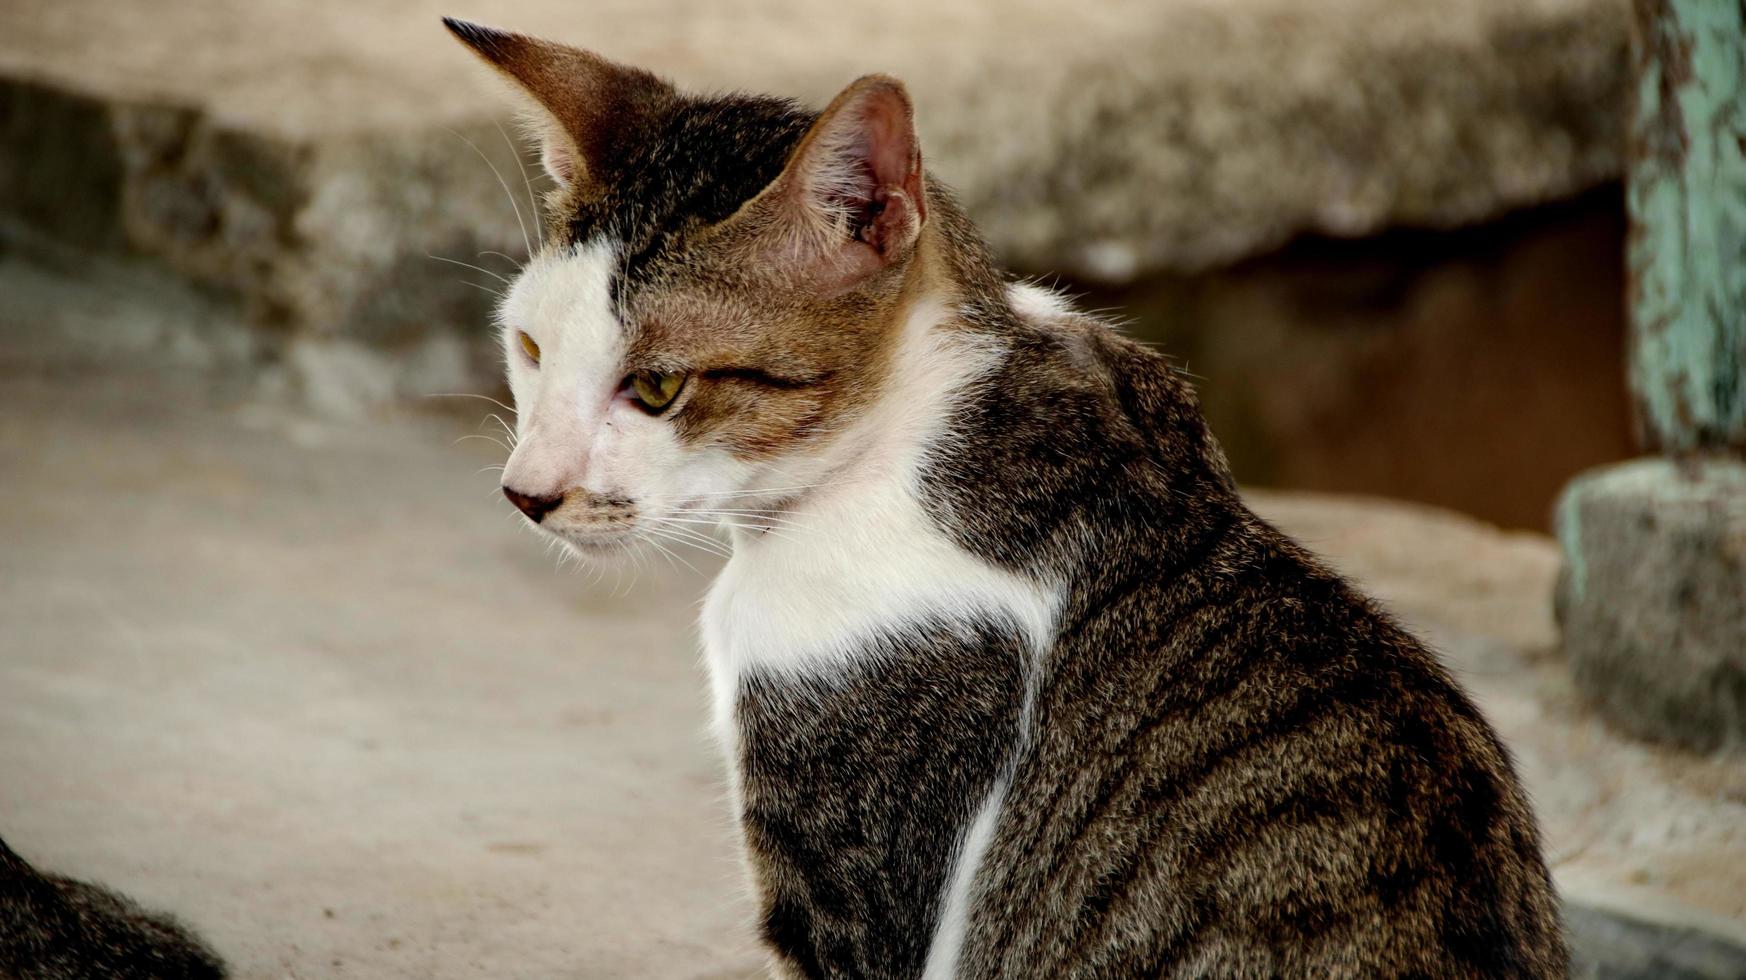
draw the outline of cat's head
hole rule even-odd
[[[659,528],[681,538],[722,517],[743,524],[829,476],[832,444],[880,393],[903,314],[928,278],[920,244],[928,207],[907,92],[895,79],[873,75],[852,83],[820,114],[779,99],[740,96],[690,97],[649,73],[553,42],[447,19],[451,31],[532,98],[544,165],[557,188],[547,196],[544,242],[506,292],[498,313],[518,417],[518,440],[502,476],[504,492],[538,526],[585,553],[607,552]]]

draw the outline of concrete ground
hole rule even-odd
[[[621,580],[566,571],[513,521],[484,466],[501,457],[479,419],[491,405],[455,398],[450,413],[406,412],[335,424],[155,355],[179,347],[176,317],[141,333],[126,294],[107,295],[72,274],[0,265],[0,570],[0,835],[41,865],[106,882],[189,920],[248,978],[749,977],[760,969],[717,754],[703,732],[706,699],[691,620],[711,567],[705,555],[686,555],[696,570],[657,560]],[[1736,976],[1713,937],[1746,935],[1746,763],[1653,750],[1608,732],[1574,698],[1547,608],[1558,557],[1549,538],[1495,530],[1449,513],[1371,500],[1257,493],[1256,506],[1360,579],[1441,647],[1510,743],[1540,808],[1560,888],[1574,905],[1703,933],[1661,933],[1641,975]],[[138,356],[93,358],[107,344]]]

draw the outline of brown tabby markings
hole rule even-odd
[[[1028,581],[1063,583],[1064,608],[1038,666],[1015,626],[994,613],[966,622],[891,623],[842,671],[813,677],[748,668],[734,702],[742,822],[762,900],[762,931],[782,973],[807,977],[918,977],[927,963],[962,834],[992,785],[1011,781],[971,892],[957,977],[1560,976],[1567,964],[1533,816],[1501,744],[1433,656],[1385,614],[1242,505],[1189,387],[1164,359],[1084,316],[1020,314],[978,234],[940,183],[922,177],[901,89],[888,79],[863,79],[818,117],[782,99],[684,97],[651,76],[549,43],[460,24],[454,29],[553,112],[559,173],[572,175],[548,247],[605,239],[623,245],[623,271],[614,288],[631,338],[627,364],[694,372],[673,419],[686,441],[721,443],[746,460],[812,453],[888,391],[903,319],[926,298],[952,311],[939,326],[1003,357],[960,403],[919,477],[922,505],[936,530],[979,560]],[[837,186],[819,202],[819,167],[861,155],[872,187]],[[819,206],[801,221],[794,193]],[[827,263],[794,258],[847,248]]]

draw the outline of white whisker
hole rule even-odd
[[[714,511],[708,510],[682,509],[675,512],[692,515],[712,517],[723,523],[733,523],[737,526],[759,526],[755,524],[749,524],[745,521],[734,522],[733,518],[749,518],[756,522],[768,522],[800,530],[811,530],[810,525],[785,517],[776,512]]]
[[[496,405],[506,411],[514,413],[514,408],[486,395],[474,393],[432,393],[424,396],[428,398],[445,397],[466,397],[483,399]]]
[[[675,512],[697,514],[748,516],[766,516],[785,519],[789,511],[781,509],[731,509],[709,508],[680,508]]]
[[[455,444],[470,439],[479,439],[488,441],[502,448],[507,452],[513,452],[513,449],[502,440],[492,435],[475,433],[462,436],[455,440]]]
[[[490,287],[464,279],[457,279],[456,282],[478,289],[500,299],[504,296],[501,291],[492,289]]]
[[[527,231],[527,227],[515,198],[497,167],[481,149],[471,140],[456,130],[448,127],[443,128],[467,144],[488,166],[504,191],[512,207],[524,241],[524,247],[530,256],[534,251]]]
[[[502,418],[495,413],[488,413],[487,418],[496,422],[504,431],[512,448],[519,443],[519,438],[515,430],[508,425]]]
[[[476,257],[482,257],[488,255],[502,257],[511,264],[519,271],[524,268],[524,264],[509,255],[500,251],[490,250],[485,250],[476,254]]]
[[[426,257],[434,260],[448,263],[481,272],[507,285],[512,282],[509,278],[479,266],[459,260],[449,258],[429,253],[426,253]]]
[[[641,536],[644,541],[658,550],[662,554],[667,557],[670,563],[675,561],[683,565],[695,574],[701,574],[697,568],[684,558],[662,544],[654,536]]]
[[[544,220],[539,207],[538,199],[533,190],[525,161],[519,148],[511,140],[499,122],[493,118],[493,123],[509,150],[516,158],[530,202],[530,208],[536,226],[543,234],[544,228]]]
[[[729,524],[735,528],[766,528],[766,526],[780,526],[780,528],[792,528],[798,531],[810,531],[807,525],[773,514],[735,514],[713,510],[676,510],[675,514],[690,514],[705,518],[705,524]]]
[[[723,559],[731,558],[732,554],[730,550],[716,542],[700,535],[692,534],[688,535],[683,533],[683,529],[671,528],[660,528],[657,532],[669,539]]]
[[[731,549],[719,541],[693,529],[669,525],[665,519],[655,518],[643,518],[651,523],[647,526],[651,532],[660,533],[682,542],[725,558],[731,557]]]
[[[705,493],[696,495],[701,498],[736,497],[795,491],[842,485],[845,481],[829,482],[795,486],[764,488],[735,491]]]

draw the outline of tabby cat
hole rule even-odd
[[[544,240],[499,307],[520,436],[503,474],[503,493],[539,528],[586,556],[699,539],[710,524],[729,524],[733,555],[712,585],[702,617],[716,718],[775,973],[800,977],[1157,977],[1556,976],[1567,968],[1560,926],[1532,812],[1496,735],[1425,647],[1323,565],[1244,507],[1187,382],[1161,357],[1039,288],[1006,280],[946,187],[924,171],[904,86],[877,74],[854,82],[820,113],[779,97],[687,95],[652,75],[561,44],[450,20],[449,29],[532,98],[553,190]]]

